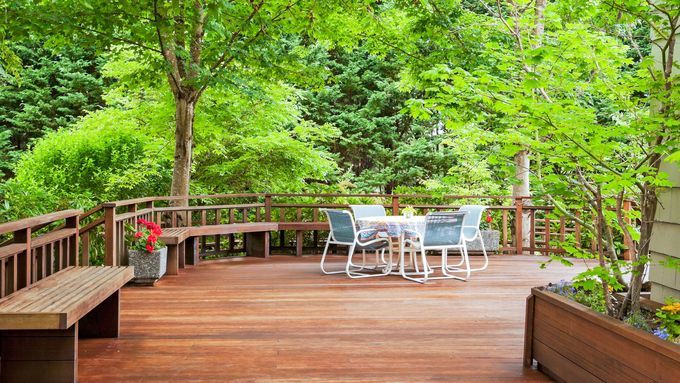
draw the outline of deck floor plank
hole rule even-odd
[[[350,280],[342,275],[322,276],[318,268],[318,256],[299,258],[275,256],[267,260],[254,258],[205,262],[176,276],[166,276],[153,288],[123,288],[121,304],[121,337],[117,339],[80,339],[79,374],[81,382],[453,382],[546,382],[548,378],[536,370],[526,370],[522,367],[524,303],[531,287],[568,278],[584,268],[580,265],[570,268],[552,264],[546,271],[538,269],[539,257],[519,256],[493,256],[488,270],[475,273],[470,281],[438,280],[421,286],[396,277]],[[340,267],[342,257],[331,259]]]

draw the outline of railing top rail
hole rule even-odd
[[[43,226],[52,222],[81,215],[83,210],[75,209],[69,209],[71,210],[66,210],[54,212],[38,216],[31,217],[15,221],[8,222],[0,224],[0,234],[3,234],[25,229],[30,227]]]
[[[381,194],[363,193],[353,194],[331,193],[240,193],[236,194],[193,195],[189,196],[155,196],[108,202],[102,204],[103,207],[115,207],[124,206],[155,201],[172,201],[181,200],[233,198],[248,198],[271,197],[305,197],[328,198],[340,198],[344,197],[351,198],[390,198],[394,197],[403,198],[434,198],[457,199],[529,199],[533,197],[527,196],[487,195],[449,195],[435,196],[427,194]]]
[[[239,209],[250,208],[263,207],[266,205],[263,203],[252,203],[250,204],[241,204],[219,205],[209,205],[195,206],[159,207],[155,207],[153,211],[160,212],[185,211],[210,210],[233,209]]]
[[[101,205],[104,207],[115,207],[124,206],[155,201],[168,201],[188,199],[188,200],[197,199],[209,199],[232,198],[242,198],[263,197],[266,195],[262,193],[241,193],[239,194],[225,194],[203,195],[179,196],[158,196],[146,197],[124,200],[106,202]]]

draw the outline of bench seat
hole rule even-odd
[[[111,338],[119,336],[119,328],[120,288],[133,278],[133,267],[109,267],[69,267],[39,281],[0,300],[0,382],[10,382],[23,381],[30,382],[67,381],[77,381],[78,337],[102,337]]]

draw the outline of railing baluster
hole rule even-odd
[[[503,240],[502,245],[503,249],[508,247],[508,211],[504,209],[502,211],[502,236]]]
[[[550,251],[551,233],[550,227],[551,221],[548,212],[547,210],[545,213],[545,219],[544,217],[545,223],[544,222],[545,227],[544,229],[545,231],[545,248],[544,255],[549,255]]]
[[[532,208],[529,212],[530,222],[530,243],[531,251],[533,252],[536,247],[535,243],[536,233],[535,220],[536,210]]]

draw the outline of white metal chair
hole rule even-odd
[[[470,266],[467,251],[466,242],[462,233],[464,220],[466,212],[438,212],[426,214],[424,233],[412,231],[404,231],[405,235],[400,253],[400,273],[404,278],[421,283],[426,283],[428,279],[457,279],[465,281],[470,275]],[[416,251],[421,252],[422,272],[415,268],[414,272],[406,273],[404,265],[404,252],[405,245],[409,245],[409,252]],[[433,268],[438,266],[428,265],[425,253],[430,250],[442,250],[442,261],[440,266],[443,276],[430,277]],[[465,269],[449,267],[448,262],[448,250],[457,250],[461,251],[462,261],[460,265],[464,265]],[[466,272],[465,277],[453,275],[454,272]]]
[[[351,278],[360,278],[390,275],[391,267],[386,266],[392,264],[392,251],[390,245],[389,239],[375,236],[373,239],[362,240],[362,235],[369,239],[371,234],[376,232],[373,230],[363,230],[357,231],[354,220],[350,212],[345,210],[323,209],[328,219],[330,230],[329,234],[320,263],[321,271],[325,274],[332,274],[345,273]],[[329,247],[332,244],[348,246],[348,259],[344,270],[332,271],[327,271],[324,266]],[[376,262],[374,270],[381,266],[384,266],[382,273],[362,273],[360,271],[365,269],[365,251],[375,251],[376,255]],[[362,250],[364,257],[362,265],[357,265],[352,262],[355,249]],[[385,249],[389,250],[389,263],[382,265],[378,263],[378,252],[383,260]]]
[[[380,205],[349,205],[356,220],[357,219],[368,217],[379,217],[386,216],[386,212],[384,206]]]
[[[484,265],[479,268],[474,268],[469,271],[476,271],[485,270],[488,265],[488,257],[480,229],[480,224],[483,214],[488,208],[488,206],[478,205],[464,205],[460,207],[458,211],[467,213],[464,218],[463,227],[463,235],[465,242],[472,242],[478,238],[481,244],[484,260]],[[463,262],[462,259],[460,264],[450,266],[460,266]]]

